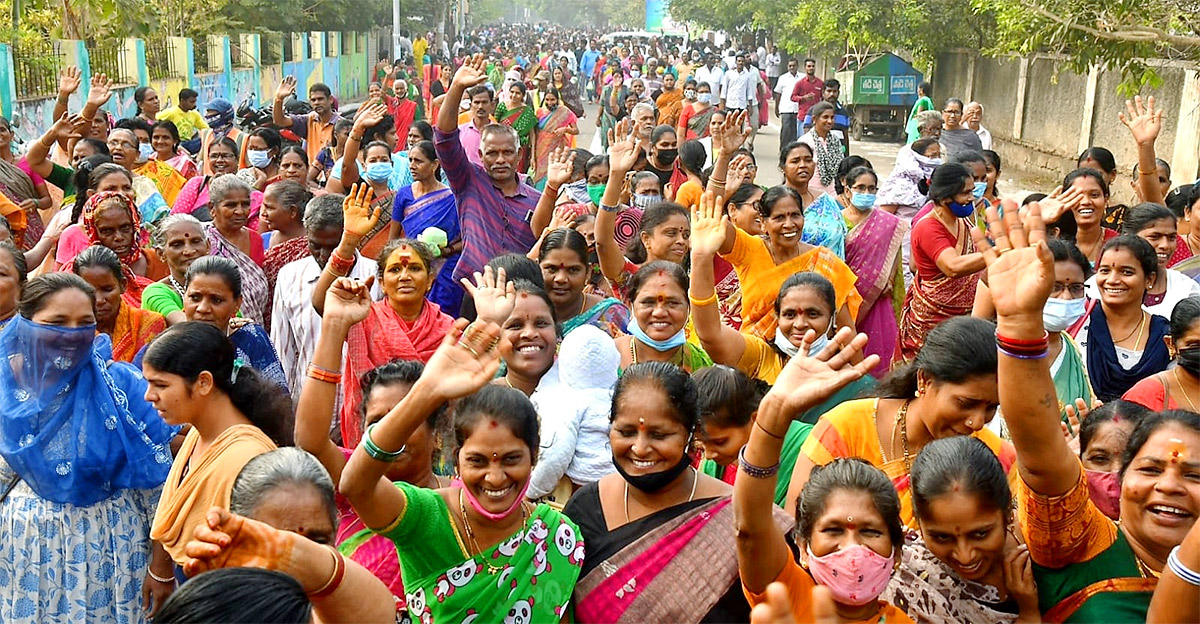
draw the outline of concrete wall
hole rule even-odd
[[[946,53],[938,58],[933,81],[936,102],[940,106],[947,96],[980,101],[985,107],[984,124],[994,136],[994,149],[1002,155],[1006,169],[1015,169],[1050,179],[1060,179],[1075,167],[1076,157],[1089,146],[1104,146],[1114,153],[1119,169],[1114,191],[1122,201],[1131,198],[1130,175],[1138,157],[1130,133],[1119,120],[1118,114],[1125,111],[1125,98],[1118,93],[1120,74],[1096,68],[1084,76],[1065,70],[1060,59],[1048,56],[985,58],[970,50]],[[1172,164],[1174,184],[1192,183],[1200,176],[1200,106],[1200,66],[1152,61],[1163,82],[1159,88],[1142,90],[1142,97],[1153,95],[1165,112],[1162,132],[1156,144],[1157,155]]]

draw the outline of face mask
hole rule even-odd
[[[1049,332],[1060,332],[1065,330],[1081,318],[1085,312],[1086,304],[1086,298],[1080,298],[1069,300],[1054,298],[1049,298],[1044,305],[1043,314],[1044,327]]]
[[[975,182],[973,189],[973,195],[976,200],[982,199],[986,190],[987,186],[987,181],[983,182]]]
[[[631,317],[629,321],[628,328],[630,334],[644,344],[660,352],[668,351],[683,345],[686,340],[684,328],[681,328],[678,333],[666,340],[656,340],[648,336],[640,327],[636,319]]]
[[[931,175],[932,171],[942,164],[942,158],[932,158],[913,153],[917,163],[925,177]]]
[[[504,519],[513,513],[521,504],[525,500],[525,496],[530,486],[531,480],[527,480],[521,490],[514,502],[505,512],[498,514],[488,511],[482,507],[478,500],[469,488],[465,486],[461,479],[455,479],[451,485],[460,487],[467,501],[474,510],[484,517],[492,521],[499,521]]]
[[[790,357],[795,357],[799,351],[799,347],[790,342],[781,329],[777,327],[774,343],[780,350]],[[821,333],[811,345],[808,352],[808,357],[814,357],[822,351],[829,343],[829,338],[827,334]]]
[[[632,78],[636,79],[640,77],[641,76],[641,72],[637,70],[631,70],[630,74]]]
[[[659,164],[664,165],[669,165],[674,162],[678,155],[678,149],[670,149],[668,150],[661,150],[657,151]]]
[[[684,91],[684,95],[686,99],[691,100],[696,100],[697,92],[693,89],[689,89]]]
[[[1178,350],[1177,362],[1180,368],[1194,376],[1200,376],[1200,347],[1193,347]]]
[[[630,485],[642,492],[653,493],[660,491],[680,476],[690,465],[690,456],[685,452],[679,463],[669,469],[659,472],[646,475],[630,475],[624,470],[614,456],[613,465],[622,478]],[[688,449],[691,445],[691,440],[689,436]]]
[[[1111,519],[1117,520],[1119,516],[1120,484],[1119,473],[1115,471],[1111,472],[1104,472],[1085,469],[1091,500],[1102,513]]]
[[[558,108],[558,105],[547,105],[546,107],[547,111],[553,112],[554,111]]]
[[[951,201],[948,206],[955,217],[962,218],[971,217],[974,213],[974,204],[970,203],[959,203],[955,201]]]
[[[605,184],[586,184],[586,190],[588,197],[593,204],[599,206],[607,185]]]
[[[870,210],[874,205],[876,198],[876,194],[872,193],[853,193],[851,199],[851,204],[857,209],[863,211]]]
[[[271,160],[269,150],[246,150],[247,161],[251,166],[259,168],[264,168],[268,166]]]
[[[697,96],[697,101],[702,103],[711,104],[712,100],[712,93],[698,93]]]
[[[139,143],[139,151],[138,162],[146,161],[152,157],[155,153],[153,146],[149,143]]]
[[[586,203],[591,200],[588,191],[588,187],[586,179],[582,179],[569,183],[562,187],[575,203]]]
[[[651,204],[662,200],[661,196],[657,195],[641,194],[634,194],[631,199],[631,204],[635,207],[645,211]]]
[[[390,176],[393,170],[393,165],[389,162],[377,162],[367,164],[365,170],[365,176],[369,181],[376,182],[381,182],[387,180]]]
[[[821,557],[816,557],[808,547],[808,567],[814,579],[831,590],[834,600],[845,605],[861,606],[877,599],[886,586],[891,576],[895,553],[885,557],[862,545],[856,544],[848,548],[836,551]]]

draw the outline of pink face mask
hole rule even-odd
[[[485,509],[467,486],[463,483],[461,479],[456,479],[451,483],[452,487],[459,487],[465,495],[467,501],[475,511],[484,517],[492,521],[500,521],[512,514],[521,504],[525,499],[526,494],[530,486],[531,480],[527,480],[513,504],[505,511],[498,514]]]
[[[895,552],[885,558],[867,547],[856,544],[848,548],[836,551],[821,557],[816,557],[808,546],[808,568],[817,582],[828,587],[832,592],[834,600],[845,605],[861,606],[877,599],[887,585],[893,570]]]
[[[1119,516],[1120,484],[1120,479],[1118,471],[1108,472],[1085,470],[1086,477],[1088,482],[1090,497],[1092,501],[1100,511],[1110,519],[1117,520]]]

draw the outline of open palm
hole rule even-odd
[[[485,266],[483,273],[476,272],[474,284],[467,278],[462,278],[461,282],[475,305],[478,319],[489,321],[499,324],[508,319],[516,305],[516,296],[514,284],[508,280],[503,268],[497,269],[494,273],[492,268]]]
[[[869,355],[856,365],[851,363],[867,344],[867,336],[861,333],[856,335],[848,328],[842,327],[824,350],[813,358],[806,354],[816,335],[810,330],[796,356],[791,358],[778,377],[770,393],[782,401],[787,413],[797,416],[826,400],[840,389],[867,374],[879,361],[879,355]]]
[[[698,204],[692,211],[690,244],[693,255],[699,257],[710,257],[716,254],[725,243],[729,226],[728,218],[724,213],[721,203],[712,191],[706,191],[701,197]]]
[[[1119,118],[1130,131],[1136,143],[1140,145],[1153,144],[1161,132],[1163,113],[1162,109],[1156,109],[1154,96],[1149,96],[1144,105],[1141,96],[1136,96],[1132,101],[1126,100],[1126,112],[1119,114]]]
[[[485,67],[485,60],[482,54],[476,54],[475,56],[463,62],[462,66],[455,72],[452,83],[466,89],[482,83],[487,80],[487,73]]]
[[[469,325],[465,319],[458,319],[437,350],[427,363],[418,383],[421,389],[442,400],[451,400],[470,395],[491,381],[499,369],[502,349],[499,324],[479,320]]]
[[[372,231],[381,217],[382,207],[372,208],[373,190],[368,183],[355,183],[343,202],[344,224],[345,233],[361,237]]]
[[[976,246],[983,254],[987,267],[988,285],[998,317],[1007,316],[1035,315],[1040,318],[1044,304],[1049,297],[1054,281],[1054,258],[1045,242],[1045,226],[1041,216],[1042,208],[1036,201],[1026,207],[1023,225],[1021,216],[1008,210],[1002,223],[995,208],[989,207],[986,212],[989,234],[994,244],[975,226],[970,230]]]
[[[550,154],[547,170],[547,182],[549,186],[557,188],[568,182],[573,172],[573,165],[572,152],[564,147],[560,147]]]

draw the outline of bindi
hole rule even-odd
[[[495,428],[498,426],[498,422],[495,420],[490,420],[489,423],[489,428]]]
[[[1177,464],[1181,461],[1186,461],[1187,457],[1187,449],[1182,440],[1175,438],[1173,438],[1168,441],[1168,461],[1173,464]]]

